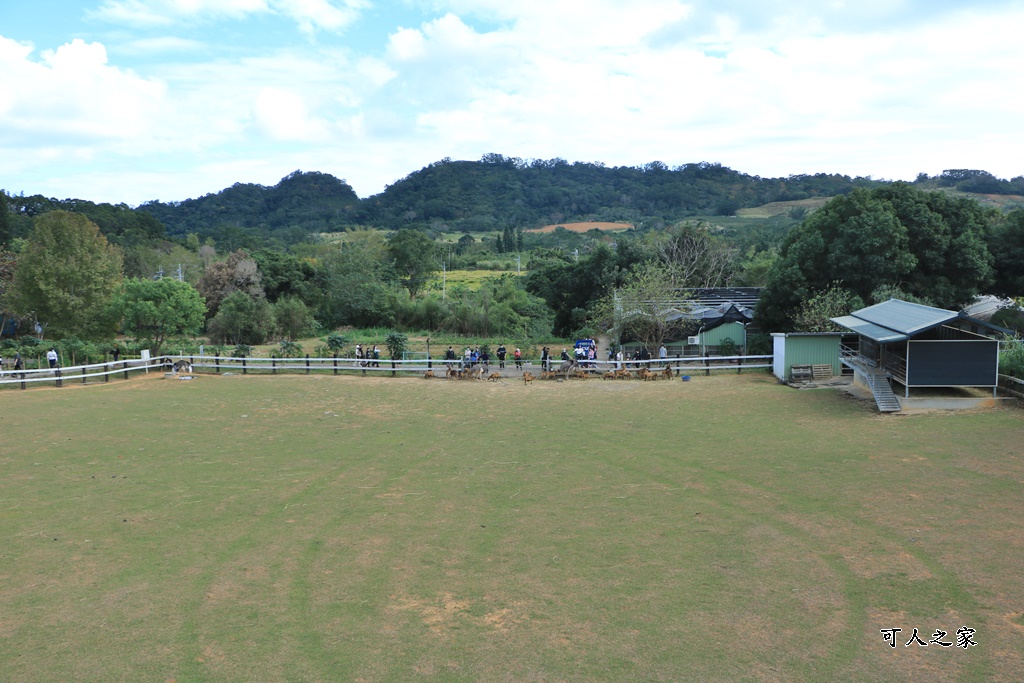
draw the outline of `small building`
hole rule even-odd
[[[792,333],[772,333],[773,345],[773,374],[782,381],[791,381],[793,373],[793,366],[813,366],[827,365],[831,368],[833,377],[841,375],[842,367],[840,356],[840,349],[843,332],[794,332]]]
[[[842,362],[854,370],[854,382],[872,391],[880,409],[887,412],[900,410],[902,405],[893,388],[897,389],[905,401],[911,399],[911,389],[930,388],[959,388],[963,387],[991,389],[995,398],[998,384],[999,341],[987,335],[1006,331],[981,320],[957,312],[894,299],[831,320],[857,334],[857,342],[842,348]]]

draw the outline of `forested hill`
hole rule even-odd
[[[345,182],[323,173],[292,173],[274,187],[239,183],[218,193],[174,203],[150,202],[138,207],[160,219],[170,236],[182,236],[191,232],[214,235],[228,226],[276,234],[283,230],[320,231],[338,230],[354,224],[391,229],[416,227],[447,231],[479,231],[534,226],[577,219],[632,220],[655,217],[673,221],[695,215],[730,215],[738,209],[770,202],[845,194],[855,187],[871,187],[880,183],[870,179],[826,174],[804,175],[770,179],[744,174],[718,164],[702,162],[671,168],[658,161],[638,167],[608,167],[598,163],[568,162],[562,159],[525,161],[490,153],[478,161],[440,160],[388,186],[384,192],[361,200]]]
[[[238,183],[219,192],[178,202],[147,202],[134,211],[125,205],[96,205],[84,200],[52,200],[41,197],[10,197],[11,211],[19,220],[13,235],[27,234],[28,220],[37,213],[56,208],[83,212],[99,224],[104,233],[123,243],[164,235],[179,239],[190,233],[215,238],[219,244],[240,246],[259,242],[294,243],[305,241],[310,233],[339,231],[355,226],[395,229],[411,227],[441,232],[480,232],[584,220],[637,222],[658,219],[670,222],[694,216],[731,215],[740,209],[774,202],[843,195],[858,187],[877,187],[889,181],[822,173],[771,179],[745,174],[715,163],[693,163],[671,168],[658,161],[635,167],[608,167],[599,163],[568,162],[562,159],[524,160],[490,153],[478,161],[439,160],[390,185],[381,193],[361,200],[346,182],[326,173],[295,171],[273,186]],[[966,192],[1007,195],[1024,193],[1024,176],[1004,181],[984,171],[953,169],[932,178],[922,173],[913,184],[926,189],[946,188]]]
[[[145,203],[138,208],[150,213],[163,223],[168,235],[180,237],[190,233],[215,236],[228,227],[260,231],[266,235],[295,230],[295,237],[302,237],[310,233],[330,230],[339,225],[351,223],[358,212],[360,200],[352,188],[344,181],[326,173],[294,171],[273,187],[238,183],[217,193],[178,202],[165,203],[157,201]]]

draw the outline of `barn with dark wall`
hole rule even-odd
[[[999,341],[992,336],[1004,330],[961,313],[894,299],[831,320],[857,334],[857,344],[842,347],[842,362],[855,370],[855,382],[872,390],[878,401],[887,388],[894,388],[905,398],[910,398],[912,388],[959,387],[990,388],[995,396],[998,383]]]

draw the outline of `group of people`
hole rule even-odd
[[[609,351],[609,362],[615,362],[618,368],[622,368],[624,363],[627,365],[632,364],[637,367],[645,364],[640,361],[650,361],[652,357],[649,351],[643,347],[636,350],[631,354],[624,353],[620,346],[618,352]],[[661,345],[658,352],[658,359],[662,365],[667,364],[668,354],[667,348],[663,345]]]
[[[361,344],[356,344],[355,351],[356,365],[367,367],[379,367],[380,352],[378,346],[374,345],[371,349],[364,350]]]
[[[481,364],[487,370],[492,359],[485,348],[482,352],[478,347],[474,348],[466,347],[461,356],[461,365],[463,369],[469,369]],[[504,344],[499,344],[496,353],[500,370],[506,367],[507,350]],[[513,353],[513,360],[517,369],[522,369],[522,351],[517,347]],[[445,360],[450,361],[460,360],[452,346],[449,346],[444,355]]]

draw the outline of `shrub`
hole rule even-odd
[[[389,351],[391,359],[401,359],[408,346],[408,337],[404,334],[396,331],[392,331],[385,337],[385,345]]]
[[[304,352],[301,346],[295,342],[290,340],[282,340],[275,352],[275,356],[282,358],[303,358]]]
[[[999,362],[999,371],[1004,374],[1012,376],[1020,379],[1024,379],[1024,339],[1017,337],[1008,337],[1004,339],[1001,350]]]
[[[325,340],[327,348],[333,353],[341,353],[350,340],[345,336],[337,332],[333,332],[328,334]]]
[[[719,344],[719,354],[723,356],[733,356],[737,355],[738,346],[734,340],[730,337],[724,337]]]

